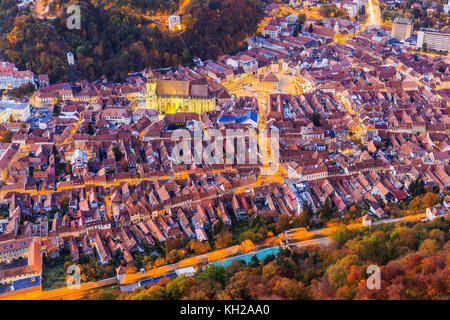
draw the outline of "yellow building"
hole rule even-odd
[[[391,37],[399,40],[404,41],[410,37],[411,37],[413,30],[413,24],[411,20],[402,18],[396,18],[392,24],[391,29]]]
[[[216,107],[215,96],[210,92],[207,84],[197,84],[196,82],[176,80],[150,80],[146,85],[146,91],[145,95],[146,103],[146,108],[156,110],[160,114],[172,114],[178,112],[195,112],[199,114],[208,111],[213,111]]]
[[[0,122],[4,123],[8,122],[9,119],[11,115],[11,110],[6,108],[0,108]]]

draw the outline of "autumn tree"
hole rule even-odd
[[[243,253],[247,253],[253,251],[255,247],[254,243],[250,240],[244,240],[240,245],[239,250]]]
[[[126,273],[128,274],[132,274],[137,272],[137,268],[136,267],[133,263],[129,263],[128,265],[127,263],[126,269]]]
[[[7,130],[3,130],[1,133],[1,142],[6,143],[11,143],[13,135],[13,133],[11,131]]]
[[[229,232],[225,226],[224,228],[222,228],[221,232],[215,236],[216,241],[215,243],[215,247],[218,249],[220,249],[228,247],[233,243],[233,237],[230,231]]]
[[[162,257],[158,258],[157,258],[154,263],[154,265],[153,263],[154,267],[157,267],[162,266],[166,264],[167,264],[167,262],[165,258],[160,258]]]
[[[169,238],[171,239],[167,239],[164,243],[164,247],[165,251],[166,254],[173,250],[173,249],[177,249],[177,250],[182,248],[185,247],[186,243],[186,241],[182,239],[178,238]]]
[[[60,200],[60,204],[63,209],[66,210],[68,208],[69,204],[69,198],[66,196],[62,196]]]
[[[348,230],[345,225],[342,225],[342,224],[338,226],[334,232],[333,231],[330,237],[339,247],[342,247],[350,237],[350,235]]]
[[[419,253],[421,253],[426,256],[432,255],[440,249],[439,244],[433,239],[427,239],[423,241],[419,247]]]
[[[289,228],[290,222],[290,216],[286,214],[283,214],[279,216],[276,223],[276,227],[275,229],[277,233],[279,233],[283,232]]]
[[[203,254],[211,250],[211,248],[209,242],[202,242],[195,239],[192,239],[189,243],[188,245],[189,249],[193,251],[197,254]]]
[[[304,203],[303,209],[300,215],[294,218],[293,223],[295,227],[303,227],[308,228],[311,226],[312,222],[313,215],[313,211],[311,207],[308,203]]]

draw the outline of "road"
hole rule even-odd
[[[304,228],[299,228],[293,229],[286,231],[286,236],[289,241],[303,241],[309,238],[316,237],[326,237],[331,235],[338,227],[328,227],[326,228],[310,231],[308,231]],[[410,222],[419,221],[425,217],[425,213],[419,213],[419,214],[407,216],[399,218],[387,219],[375,221],[371,224],[374,225],[389,223],[406,222]],[[362,223],[354,223],[346,225],[347,228],[351,230],[354,229],[360,229],[364,227]]]
[[[116,179],[112,181],[104,183],[93,183],[88,181],[82,184],[75,184],[58,188],[51,190],[43,189],[45,190],[26,190],[22,188],[12,189],[4,189],[0,190],[0,196],[3,197],[6,193],[13,192],[28,194],[32,196],[39,195],[43,196],[47,195],[51,193],[60,192],[64,190],[68,190],[75,189],[84,188],[87,186],[93,186],[91,185],[100,186],[106,188],[117,186],[119,186],[123,183],[127,182],[128,184],[133,185],[143,181],[151,181],[162,180],[175,179],[174,175],[163,175],[159,176],[143,177],[124,179]],[[208,173],[215,173],[230,172],[230,169],[216,169],[212,170],[208,170]]]
[[[186,8],[189,4],[190,4],[191,0],[181,0],[177,11],[171,14],[166,13],[164,14],[160,14],[152,15],[134,12],[136,13],[133,14],[147,20],[150,20],[162,26],[167,26],[168,24],[168,19],[170,15],[183,15]],[[124,13],[130,14],[129,13],[126,9],[122,9],[127,12]]]
[[[80,289],[64,287],[58,289],[45,291],[39,290],[31,291],[29,292],[12,294],[8,295],[0,296],[0,300],[63,300],[75,300],[83,298],[86,294],[90,292],[91,290],[106,286],[112,285],[117,283],[116,277],[112,278],[106,279],[95,282],[89,282],[80,284]]]
[[[78,121],[77,122],[71,132],[65,139],[62,143],[56,145],[64,144],[68,143],[69,139],[76,133],[82,120],[82,117],[84,113],[86,110],[84,110],[80,112]]]

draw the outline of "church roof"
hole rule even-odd
[[[183,80],[158,80],[156,84],[156,93],[158,96],[162,96],[193,97],[207,98],[209,95],[208,85],[206,84],[194,83],[189,81]]]
[[[194,97],[204,97],[204,98],[208,97],[208,86],[206,85],[196,85],[192,84],[191,86],[190,95]]]
[[[188,97],[189,95],[189,81],[173,80],[158,80],[156,86],[156,94],[159,96],[179,96]]]

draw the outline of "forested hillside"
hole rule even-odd
[[[146,1],[115,0],[111,1],[84,0],[77,3],[81,6],[81,30],[69,30],[66,26],[67,17],[64,9],[68,4],[68,0],[59,0],[52,2],[50,8],[58,13],[55,20],[45,23],[31,12],[17,10],[11,0],[0,0],[0,30],[5,36],[0,39],[0,51],[6,59],[14,63],[21,69],[30,69],[37,74],[48,73],[51,81],[67,80],[69,68],[65,54],[70,51],[75,54],[77,69],[87,79],[94,80],[105,74],[110,80],[120,81],[129,72],[142,70],[147,67],[157,68],[189,63],[193,55],[213,59],[239,45],[254,33],[263,14],[259,0],[193,0],[184,10],[183,20],[186,30],[182,36],[184,40],[146,18],[147,14],[161,14],[161,8],[166,9],[164,13],[169,14],[177,10],[178,6],[177,2],[166,3],[160,0]]]
[[[192,277],[178,277],[174,279],[163,279],[156,285],[140,288],[132,293],[123,293],[119,291],[103,290],[93,294],[88,298],[95,299],[259,299],[449,299],[450,259],[450,248],[449,235],[450,219],[446,218],[424,224],[418,223],[410,226],[398,224],[384,224],[368,229],[357,231],[347,230],[344,226],[332,235],[332,245],[326,249],[315,246],[291,250],[283,250],[276,256],[268,256],[262,261],[254,259],[246,265],[242,260],[236,260],[226,268],[219,266],[211,266]],[[373,264],[381,267],[381,289],[368,290],[366,283],[368,266]]]

